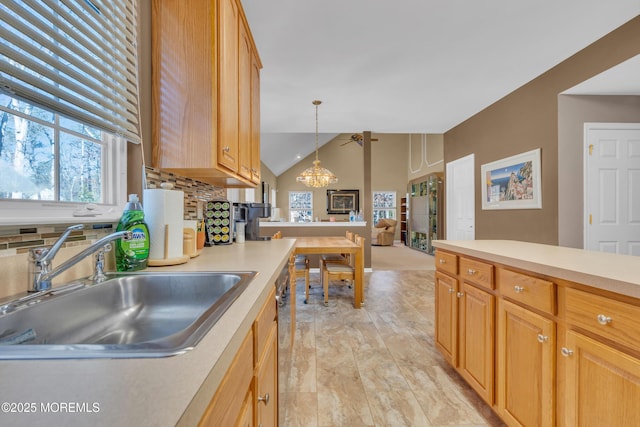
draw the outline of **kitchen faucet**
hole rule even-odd
[[[64,232],[51,248],[35,248],[30,251],[29,266],[29,291],[36,292],[43,291],[51,289],[51,282],[54,277],[65,271],[93,253],[98,252],[95,265],[96,271],[93,276],[99,281],[104,278],[103,270],[104,258],[103,252],[106,245],[113,241],[121,238],[128,239],[132,237],[130,231],[125,231],[115,232],[104,237],[95,242],[54,269],[52,265],[52,262],[59,249],[72,231],[84,229],[84,225],[78,224],[67,228]]]

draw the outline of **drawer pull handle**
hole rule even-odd
[[[269,393],[265,393],[265,396],[263,397],[258,396],[258,401],[260,402],[264,402],[265,405],[268,405],[269,401]]]
[[[458,292],[457,295],[458,298],[462,298],[464,295],[464,293],[460,292]]]
[[[446,260],[444,259],[439,259],[439,263],[441,264],[445,264],[446,262]]]
[[[514,290],[516,293],[520,293],[524,292],[525,288],[517,285],[514,286]]]
[[[538,334],[537,337],[538,342],[543,343],[549,342],[548,341],[548,336],[542,335],[543,334]]]
[[[568,349],[562,346],[561,351],[562,356],[567,357],[572,356],[574,352],[573,351],[573,350]]]
[[[597,320],[599,324],[604,325],[611,323],[612,319],[613,318],[600,314],[597,316]]]
[[[451,288],[447,290],[449,291],[448,292],[451,294],[452,294],[456,291],[455,290]]]
[[[468,269],[468,275],[472,275],[476,273],[476,270],[472,269]]]

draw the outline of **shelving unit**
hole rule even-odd
[[[408,197],[406,196],[401,198],[400,213],[400,232],[401,242],[406,245],[408,244],[407,233],[407,210],[408,208],[407,203]]]
[[[442,190],[443,186],[443,178],[441,174],[432,174],[425,177],[414,180],[409,183],[408,214],[407,227],[408,246],[423,251],[429,254],[434,254],[433,240],[442,238],[439,216],[443,206]]]

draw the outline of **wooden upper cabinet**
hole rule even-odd
[[[252,53],[251,76],[251,162],[252,183],[261,183],[260,137],[260,70],[262,67],[260,60],[255,51]]]
[[[238,129],[239,117],[239,72],[238,53],[239,45],[238,41],[239,21],[238,6],[235,0],[218,0],[218,23],[219,27],[218,36],[219,75],[218,80],[218,102],[219,106],[218,113],[218,164],[236,173],[238,169],[239,137]]]
[[[217,143],[217,105],[215,101],[217,97],[217,63],[215,45],[215,26],[213,22],[215,2],[206,1],[193,1],[186,8],[181,0],[154,0],[152,6],[152,112],[153,116],[152,135],[152,164],[156,167],[169,170],[211,169],[217,164],[215,147]]]
[[[239,0],[191,0],[188,8],[180,0],[153,0],[153,55],[152,59],[153,81],[153,129],[152,136],[153,150],[152,165],[184,176],[226,187],[254,187],[259,181],[259,166],[255,173],[252,153],[257,151],[251,146],[256,140],[259,145],[259,128],[252,129],[253,123],[259,123],[259,106],[252,103],[254,98],[253,87],[259,88],[259,70],[261,66],[259,58],[257,75],[252,68],[258,55]]]
[[[251,43],[244,25],[239,25],[239,45],[238,58],[239,72],[238,76],[239,80],[238,95],[239,108],[238,121],[238,136],[239,168],[238,173],[244,178],[248,180],[252,180],[251,167],[251,90],[252,68],[252,59],[253,55],[251,47]]]

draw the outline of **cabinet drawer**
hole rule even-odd
[[[474,283],[477,285],[490,289],[494,289],[493,270],[493,265],[461,257],[460,260],[460,275],[463,280]]]
[[[457,255],[437,250],[435,252],[435,265],[437,269],[451,274],[453,275],[457,275]]]
[[[640,351],[640,307],[575,289],[567,288],[565,292],[565,310],[567,322],[638,351]]]
[[[266,345],[273,322],[276,318],[277,310],[277,303],[275,299],[275,287],[274,287],[257,317],[254,323],[254,330],[256,347],[255,348],[255,364],[258,361]]]
[[[530,306],[550,314],[555,314],[555,292],[554,283],[524,274],[502,269],[498,269],[497,276],[498,284],[501,295]]]

